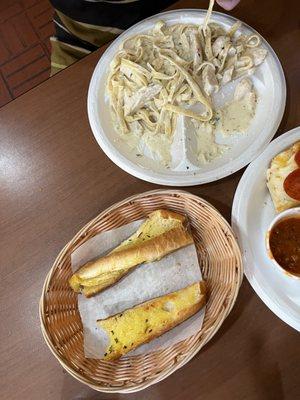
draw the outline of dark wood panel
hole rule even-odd
[[[0,107],[49,78],[50,72],[50,36],[54,34],[54,26],[52,20],[53,14],[53,10],[48,0],[5,0],[0,3]]]

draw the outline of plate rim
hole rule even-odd
[[[174,14],[193,13],[204,14],[207,10],[201,9],[187,8],[167,11],[153,15],[138,22],[126,30],[113,41],[102,54],[95,67],[89,85],[87,99],[87,110],[89,123],[94,137],[102,150],[110,160],[114,162],[117,166],[129,174],[142,180],[157,184],[171,186],[181,187],[193,186],[216,181],[233,174],[243,168],[261,154],[261,153],[268,145],[274,136],[280,124],[285,110],[286,102],[286,82],[283,69],[280,61],[274,50],[265,38],[253,28],[244,22],[232,16],[219,12],[213,12],[213,14],[233,22],[240,21],[244,27],[259,35],[263,40],[277,67],[277,73],[280,78],[277,82],[280,86],[279,91],[282,97],[280,108],[274,121],[273,127],[269,134],[259,146],[255,148],[245,157],[240,156],[229,163],[229,167],[224,166],[220,166],[213,170],[208,172],[204,172],[199,175],[192,175],[172,176],[167,173],[160,173],[144,167],[130,160],[119,151],[108,138],[93,116],[93,102],[92,98],[96,88],[96,82],[99,69],[108,52],[112,47],[122,41],[122,37],[137,26],[142,25],[147,21],[155,20],[166,15]],[[215,171],[214,176],[210,175]],[[231,165],[233,161],[236,165]]]
[[[255,168],[265,157],[265,155],[273,149],[274,153],[278,151],[277,146],[278,145],[282,144],[282,150],[294,143],[297,138],[300,140],[300,125],[284,133],[271,142],[257,158],[247,167],[240,180],[235,193],[232,206],[231,221],[231,225],[241,250],[244,267],[244,273],[248,281],[258,296],[275,315],[291,327],[300,332],[300,313],[298,320],[288,315],[281,305],[273,300],[267,293],[262,285],[251,272],[251,268],[249,266],[249,254],[251,254],[251,262],[255,264],[255,260],[252,256],[250,248],[247,244],[247,236],[242,228],[245,226],[245,220],[242,224],[239,222],[241,210],[241,206],[243,202],[244,190],[251,175],[255,176]]]

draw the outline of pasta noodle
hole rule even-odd
[[[211,95],[219,90],[221,86],[233,79],[249,73],[265,58],[267,52],[260,47],[260,37],[255,34],[239,36],[235,34],[241,25],[238,21],[226,32],[223,27],[215,23],[210,22],[214,0],[210,0],[209,6],[206,17],[202,26],[194,24],[177,24],[169,26],[162,21],[157,22],[151,31],[146,34],[139,34],[125,40],[111,64],[107,85],[107,92],[112,111],[113,120],[118,131],[124,135],[132,133],[140,137],[144,134],[148,135],[166,135],[171,141],[176,125],[177,116],[181,115],[202,122],[208,122],[212,120],[214,113]],[[191,106],[196,106],[197,113]]]

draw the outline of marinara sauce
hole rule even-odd
[[[294,275],[300,275],[300,216],[292,216],[281,220],[273,226],[271,230],[269,239],[270,249],[272,253],[274,258],[279,265],[288,272]]]

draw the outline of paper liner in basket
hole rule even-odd
[[[78,295],[78,306],[83,325],[84,341],[84,350],[86,358],[102,358],[107,347],[108,341],[107,333],[96,325],[97,319],[103,319],[156,297],[176,291],[194,283],[202,279],[195,246],[193,244],[176,251],[156,262],[144,264],[136,268],[117,283],[93,297],[87,299],[82,295]],[[71,262],[73,271],[77,270],[80,266],[94,258],[104,255],[117,246],[135,232],[144,220],[139,220],[112,230],[100,233],[87,241],[72,253]],[[191,318],[149,343],[143,345],[127,355],[135,355],[160,349],[181,341],[191,336],[200,330],[203,322],[205,310],[204,308]]]

